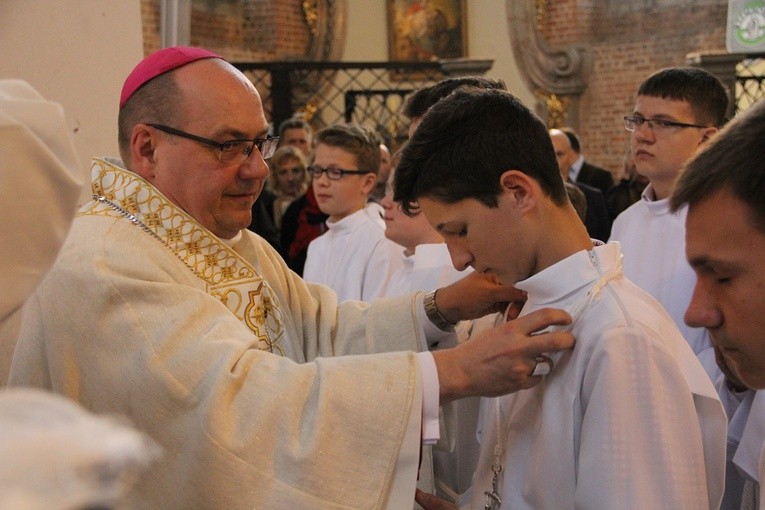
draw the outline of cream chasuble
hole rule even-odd
[[[97,159],[92,169],[94,201],[81,208],[57,262],[28,303],[11,372],[11,384],[39,386],[63,393],[93,411],[122,414],[164,446],[165,458],[134,491],[132,504],[138,508],[403,508],[412,504],[419,449],[421,390],[413,352],[425,348],[414,295],[380,300],[372,305],[356,302],[337,303],[331,290],[301,281],[266,242],[247,230],[231,249],[164,197],[151,184],[111,162]]]
[[[515,285],[529,294],[521,316],[545,307],[562,308],[573,316],[574,351],[550,355],[556,361],[552,371],[539,386],[497,399],[485,399],[481,419],[481,454],[465,508],[558,510],[573,509],[718,509],[723,492],[726,436],[726,418],[714,387],[688,345],[667,314],[656,301],[621,275],[619,243],[610,243],[571,256]],[[493,494],[493,465],[498,474]]]

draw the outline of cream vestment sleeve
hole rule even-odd
[[[372,305],[356,302],[339,303],[327,287],[307,284],[290,270],[274,250],[259,237],[249,232],[220,260],[241,257],[257,275],[239,286],[231,266],[220,268],[214,257],[226,249],[210,244],[210,234],[176,210],[167,207],[145,182],[134,182],[138,191],[121,201],[115,189],[105,193],[131,209],[144,226],[164,224],[157,238],[110,207],[92,203],[84,205],[54,267],[30,300],[12,370],[12,383],[53,389],[98,412],[122,413],[163,446],[165,457],[133,491],[131,504],[151,508],[395,508],[392,502],[413,497],[419,447],[421,397],[414,353],[425,347],[416,295],[379,300]],[[101,162],[99,190],[116,181],[134,181],[135,177]],[[255,333],[262,312],[277,324],[266,346]],[[266,291],[257,307],[251,309],[255,295]],[[218,281],[216,270],[231,277]]]

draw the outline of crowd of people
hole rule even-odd
[[[126,78],[119,101],[119,159],[94,158],[91,169],[92,198],[73,215],[80,184],[65,175],[75,166],[66,138],[34,137],[41,123],[18,114],[30,102],[5,102],[0,81],[0,122],[7,117],[34,135],[0,143],[5,188],[0,189],[8,259],[0,326],[9,392],[44,390],[26,398],[30,405],[54,409],[59,397],[87,422],[128,438],[132,449],[102,447],[95,458],[123,482],[108,495],[81,499],[78,504],[135,508],[644,509],[765,509],[759,488],[765,436],[765,347],[759,339],[765,296],[765,177],[765,104],[759,104],[727,123],[728,92],[716,77],[697,68],[662,68],[644,79],[624,123],[630,139],[622,178],[587,161],[575,130],[549,127],[499,81],[477,77],[450,78],[410,94],[402,112],[411,121],[407,143],[392,155],[378,133],[350,123],[314,130],[305,118],[289,118],[273,132],[253,83],[225,59],[202,48],[170,47],[146,56]],[[5,191],[29,168],[45,208],[16,226],[14,218],[27,195]],[[6,407],[0,394],[0,451],[34,418],[20,413],[17,393]],[[31,462],[0,471],[3,492],[34,501],[35,486],[22,482]],[[99,414],[123,416],[129,423],[103,425]],[[22,508],[57,508],[49,496]],[[86,451],[82,440],[67,445],[75,454]],[[2,428],[5,408],[16,428]],[[45,496],[65,490],[48,483]],[[53,438],[67,444],[66,431]]]

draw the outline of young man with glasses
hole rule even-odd
[[[673,214],[669,209],[669,197],[684,163],[705,143],[714,136],[724,123],[729,99],[721,81],[704,70],[695,68],[667,68],[652,74],[639,87],[633,113],[625,117],[625,128],[631,133],[630,144],[634,163],[638,172],[648,178],[649,184],[642,193],[641,199],[619,215],[614,222],[610,239],[620,242],[625,255],[624,274],[656,298],[669,313],[712,378],[716,377],[719,373],[708,336],[703,328],[691,328],[684,323],[683,316],[691,297],[695,277],[685,258],[684,246],[686,209],[682,209]]]
[[[372,134],[357,126],[340,124],[328,127],[317,133],[313,161],[308,170],[312,177],[312,187],[320,210],[329,216],[326,224],[329,229],[310,243],[308,250],[303,275],[307,281],[324,284],[335,290],[339,301],[352,299],[370,302],[376,298],[383,296],[391,276],[402,264],[397,245],[386,238],[382,207],[368,198],[375,185],[380,164],[379,142]]]

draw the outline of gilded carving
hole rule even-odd
[[[317,27],[318,17],[318,0],[304,0],[302,3],[302,7],[305,21],[312,35],[316,36],[318,31]]]
[[[519,66],[519,70],[533,90],[540,90],[549,96],[553,95],[557,98],[571,97],[575,99],[583,93],[587,86],[587,76],[590,66],[590,58],[588,52],[581,46],[550,47],[541,35],[540,23],[545,23],[546,2],[542,0],[506,0],[506,6],[513,51]],[[567,108],[575,106],[576,100],[567,104],[553,105]]]
[[[549,128],[556,128],[568,126],[569,124],[567,111],[570,104],[569,98],[565,97],[560,97],[555,94],[540,90],[537,90],[536,94],[543,106],[546,114],[546,123]]]

